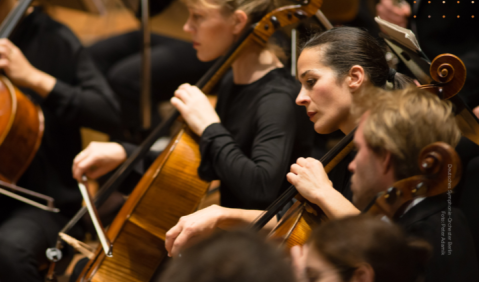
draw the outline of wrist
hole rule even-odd
[[[56,79],[50,75],[41,71],[37,69],[33,69],[31,72],[29,81],[28,81],[26,86],[31,89],[38,93],[41,97],[46,98],[48,95],[53,89],[56,83]]]
[[[310,201],[315,204],[321,207],[326,200],[327,202],[328,196],[332,190],[336,190],[330,185],[324,185],[319,189],[315,189],[315,191],[312,195],[312,199]]]

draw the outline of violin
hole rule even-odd
[[[167,255],[164,243],[166,232],[177,223],[181,216],[190,214],[196,210],[201,200],[207,191],[209,184],[198,177],[197,168],[201,162],[197,137],[184,124],[181,129],[163,152],[150,167],[130,196],[109,228],[107,235],[113,246],[113,256],[108,258],[100,247],[96,252],[95,257],[91,259],[84,269],[78,281],[148,281],[163,264]],[[272,34],[280,28],[311,16],[321,7],[322,0],[311,0],[302,4],[283,7],[275,10],[267,15],[243,36],[224,58],[220,59],[205,75],[196,85],[205,93],[210,93],[214,87],[242,51],[252,44],[265,45]],[[180,115],[176,112],[170,119],[175,119]],[[149,143],[151,136],[144,141]]]

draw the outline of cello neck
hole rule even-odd
[[[8,38],[11,34],[13,30],[27,10],[30,5],[32,1],[33,0],[21,0],[16,7],[12,10],[10,12],[6,18],[3,21],[0,26],[0,38]]]

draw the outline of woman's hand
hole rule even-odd
[[[95,179],[113,170],[126,160],[127,156],[125,150],[120,144],[111,142],[91,142],[86,149],[85,149],[76,156],[73,163],[73,177],[80,182],[83,174],[92,179]]]
[[[175,96],[171,98],[171,103],[176,107],[192,130],[194,132],[199,136],[201,136],[206,128],[213,123],[219,123],[220,119],[213,107],[211,105],[207,97],[196,86],[192,86],[189,84],[182,84],[175,92]]]
[[[29,88],[37,92],[40,96],[45,97],[51,92],[56,83],[56,79],[48,74],[41,71],[32,66],[18,47],[13,44],[10,40],[4,38],[0,40],[0,69],[4,70],[6,74],[13,83],[19,86]]]
[[[320,198],[320,194],[322,190],[330,188],[334,189],[331,182],[328,177],[321,162],[315,159],[311,158],[299,158],[296,164],[291,165],[291,172],[287,174],[287,179],[291,184],[295,186],[298,191],[303,197],[309,201],[314,203],[318,203],[318,199]]]
[[[377,13],[380,18],[387,21],[400,26],[406,28],[408,23],[408,20],[411,14],[411,7],[407,2],[403,1],[398,4],[394,4],[392,0],[381,0],[376,6]]]
[[[189,215],[180,218],[179,222],[166,233],[165,246],[169,256],[177,256],[181,249],[199,240],[212,234],[214,230],[218,227],[219,222],[227,209],[216,205],[213,205]]]

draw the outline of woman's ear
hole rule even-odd
[[[350,281],[351,282],[374,282],[375,276],[373,268],[369,264],[365,263],[356,268]]]
[[[233,28],[233,34],[236,35],[240,35],[244,29],[248,22],[248,16],[244,11],[240,10],[236,10],[233,15],[233,21],[234,19]]]
[[[365,73],[363,67],[358,65],[354,65],[350,70],[349,73],[348,86],[351,90],[353,92],[359,89],[364,82],[365,78]]]

